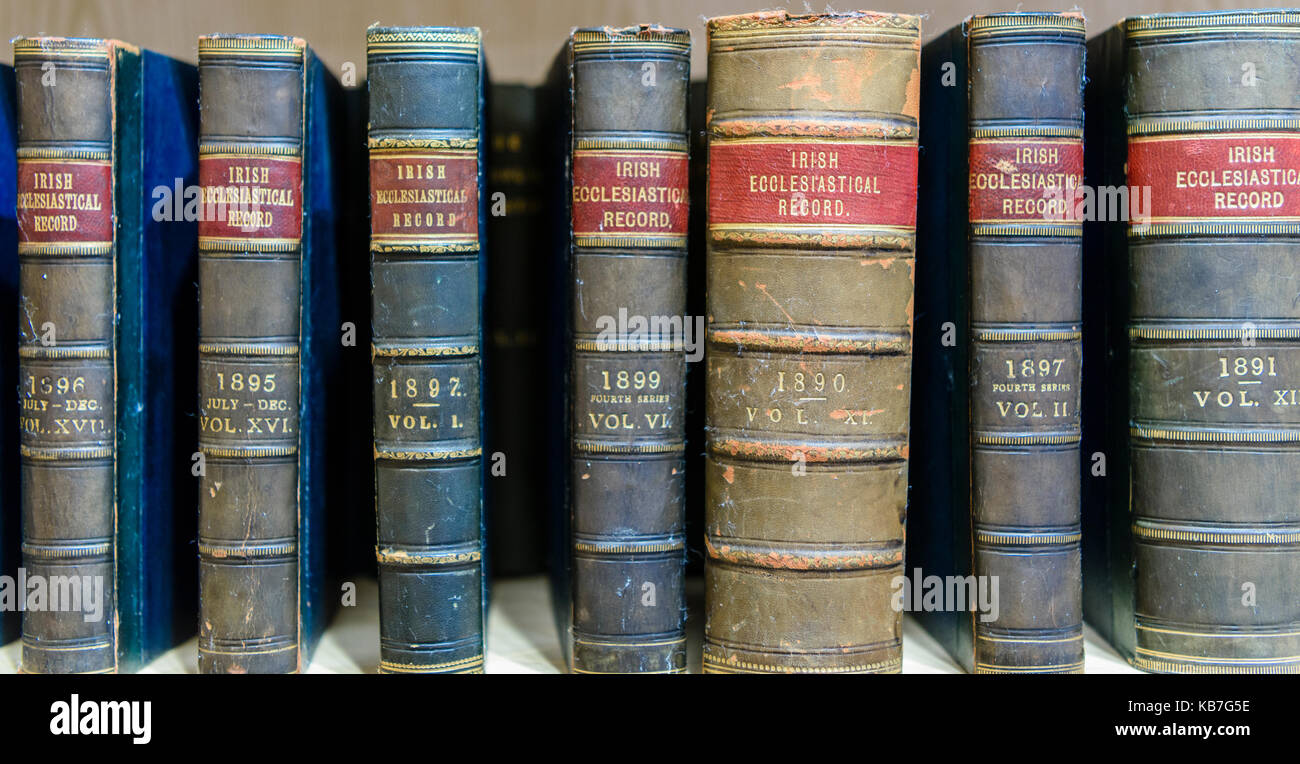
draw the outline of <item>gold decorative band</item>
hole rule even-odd
[[[479,447],[441,450],[408,451],[390,450],[376,446],[374,453],[375,459],[380,459],[400,461],[438,461],[462,458],[469,458],[481,456],[483,448]]]
[[[995,532],[978,530],[974,534],[977,543],[993,545],[1013,545],[1017,546],[1036,545],[1064,545],[1075,544],[1081,540],[1081,533],[1077,531],[1062,533],[1049,533],[1045,532],[1025,533]]]
[[[1149,118],[1130,121],[1127,125],[1127,134],[1131,136],[1142,136],[1172,133],[1217,133],[1221,132],[1300,131],[1300,119],[1294,118],[1276,117],[1228,118]]]
[[[111,162],[112,155],[110,149],[69,148],[64,147],[17,147],[16,154],[18,162],[29,160],[81,162]]]
[[[200,158],[216,158],[239,159],[250,157],[276,157],[289,161],[302,162],[302,149],[301,144],[235,143],[227,142],[205,141],[200,144],[199,151]]]
[[[481,550],[459,551],[440,553],[414,552],[386,547],[376,546],[376,558],[378,563],[394,565],[447,565],[460,564],[479,561],[483,558]]]
[[[1023,665],[1014,666],[993,664],[981,662],[975,664],[975,674],[1009,674],[1032,673],[1049,673],[1080,674],[1084,673],[1084,666],[1083,661],[1064,664]]]
[[[62,255],[87,257],[96,256],[105,256],[111,254],[113,250],[113,241],[104,241],[102,242],[64,242],[60,243],[38,242],[18,242],[18,254],[26,256],[58,256]]]
[[[418,664],[380,660],[380,673],[481,673],[484,662],[484,657],[481,653],[474,656],[445,662],[422,664]]]
[[[1033,445],[1058,445],[1078,443],[1082,436],[1078,433],[1029,433],[1007,434],[975,433],[974,440],[977,445],[1014,446]]]
[[[372,357],[399,357],[403,358],[416,357],[469,357],[479,354],[479,346],[475,344],[467,344],[451,346],[408,346],[378,345],[372,344]]]
[[[236,343],[214,342],[201,342],[198,346],[198,352],[202,354],[282,357],[299,355],[299,346],[295,343]]]
[[[1171,425],[1157,426],[1136,423],[1130,425],[1130,437],[1149,440],[1163,440],[1194,443],[1281,443],[1300,442],[1300,429],[1255,429],[1232,431],[1201,429],[1190,427],[1179,427]]]
[[[971,128],[969,135],[972,140],[1000,138],[1028,137],[1049,138],[1069,138],[1082,140],[1084,133],[1083,127],[1047,126],[1010,126],[1008,127],[985,127]]]
[[[977,237],[1006,237],[1010,236],[1033,237],[1082,237],[1082,223],[1041,223],[1017,222],[1015,223],[972,223],[971,228],[971,235]]]
[[[230,558],[255,558],[296,555],[298,546],[296,541],[260,544],[222,543],[212,543],[200,541],[196,545],[200,555],[219,559]]]
[[[661,234],[603,235],[590,232],[574,232],[574,244],[580,247],[601,248],[685,248],[687,244],[687,236],[683,234]]]
[[[21,345],[18,349],[19,358],[30,359],[48,359],[52,360],[67,359],[108,359],[112,357],[112,349],[105,347],[93,347],[69,345],[46,346],[42,345]]]
[[[198,240],[201,255],[206,255],[212,252],[247,253],[282,253],[295,252],[301,248],[301,239],[295,238],[263,238],[249,237],[245,238],[200,236]]]
[[[21,544],[21,551],[24,556],[39,559],[72,559],[110,555],[113,550],[113,543],[109,541],[72,545],[38,545],[26,543]]]
[[[824,674],[847,673],[898,673],[901,669],[901,657],[879,662],[841,666],[796,666],[769,664],[738,660],[725,660],[714,657],[706,652],[703,659],[703,668],[705,673],[752,673],[775,674]]]
[[[1062,13],[1005,13],[971,17],[967,27],[968,36],[973,40],[989,37],[1035,33],[1040,32],[1067,35],[1078,35],[1081,39],[1085,34],[1085,20],[1081,15]]]
[[[384,137],[370,136],[368,140],[368,149],[371,154],[403,153],[407,150],[440,149],[451,150],[468,150],[468,154],[478,147],[478,137],[442,137],[438,138]]]
[[[1073,341],[1082,339],[1082,334],[1080,330],[1036,329],[976,329],[971,333],[976,341],[989,342],[1022,342],[1037,341],[1041,342],[1058,341]]]
[[[689,52],[691,39],[688,31],[648,25],[621,28],[607,27],[596,29],[580,29],[573,32],[572,41],[575,53],[580,53],[631,48],[637,51],[658,49],[684,53]]]
[[[473,53],[477,54],[481,39],[481,32],[476,28],[414,28],[375,28],[368,31],[366,41],[367,54]]]
[[[107,39],[54,37],[17,37],[12,42],[14,59],[37,57],[96,58],[107,59],[114,42]]]
[[[381,238],[373,237],[371,241],[370,250],[372,254],[423,255],[432,255],[454,253],[471,253],[478,252],[480,247],[477,239],[468,239],[438,243],[432,243],[425,241],[404,241],[397,243],[386,241],[387,237]],[[431,238],[426,236],[420,239],[426,239]]]
[[[684,538],[666,541],[649,543],[607,542],[596,542],[574,541],[574,550],[578,552],[586,552],[598,554],[634,554],[643,553],[647,554],[683,550],[685,546]]]
[[[916,229],[890,226],[842,226],[831,228],[810,225],[805,229],[791,225],[767,227],[755,224],[715,224],[709,225],[709,235],[713,241],[722,243],[779,246],[814,246],[841,249],[855,248],[860,249],[912,250],[914,243]]]
[[[282,36],[238,35],[200,35],[197,47],[199,58],[223,56],[242,56],[284,58],[303,57],[307,43],[300,39]]]
[[[1174,541],[1211,544],[1254,545],[1300,544],[1300,528],[1275,530],[1263,529],[1248,531],[1210,530],[1192,530],[1164,527],[1156,527],[1138,519],[1132,526],[1133,535],[1141,539],[1156,541]]]
[[[114,456],[115,451],[113,446],[63,447],[40,447],[21,444],[20,449],[20,455],[24,458],[36,461],[64,461],[108,459]]]
[[[649,137],[615,136],[590,136],[575,138],[573,148],[578,151],[593,150],[622,150],[659,151],[681,153],[689,152],[689,141],[679,138]]]
[[[679,341],[665,340],[648,340],[625,338],[621,340],[578,340],[574,342],[574,350],[582,352],[680,352],[684,350]]]
[[[1127,36],[1133,39],[1182,36],[1209,33],[1257,34],[1300,34],[1300,12],[1289,10],[1266,10],[1260,9],[1213,13],[1158,14],[1129,17],[1124,23]]]
[[[1300,221],[1284,220],[1271,221],[1262,218],[1249,221],[1216,221],[1163,223],[1159,222],[1143,223],[1130,223],[1128,234],[1131,238],[1140,238],[1170,236],[1214,235],[1250,236],[1267,235],[1300,235]]]
[[[1300,339],[1300,327],[1256,326],[1235,325],[1235,326],[1176,328],[1141,326],[1130,326],[1129,331],[1130,338],[1141,340],[1231,340],[1238,341],[1249,337],[1258,340],[1285,339]]]
[[[572,446],[577,450],[592,453],[615,454],[637,454],[674,453],[685,452],[685,443],[655,443],[633,444],[616,444],[586,441],[575,439]]]
[[[206,455],[218,458],[252,458],[279,457],[295,455],[298,451],[297,446],[251,446],[239,447],[213,446],[200,443],[199,450]]]

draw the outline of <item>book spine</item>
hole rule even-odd
[[[18,271],[16,202],[17,156],[16,87],[13,67],[0,65],[0,315],[18,316]],[[20,523],[21,507],[18,476],[19,454],[18,400],[0,396],[0,574],[17,578],[20,555]],[[0,390],[18,390],[17,332],[7,331],[0,334],[0,354],[11,362],[0,364]],[[20,615],[12,610],[0,611],[0,644],[19,639]]]
[[[491,456],[485,496],[489,533],[490,566],[494,574],[508,576],[538,574],[544,572],[546,501],[539,487],[544,483],[544,465],[533,456],[546,450],[545,424],[540,414],[545,398],[541,385],[548,371],[540,337],[546,321],[546,225],[537,88],[524,85],[493,85],[489,87],[487,176],[494,207],[500,192],[502,209],[493,209],[488,222],[485,309],[485,448]]]
[[[301,278],[303,219],[302,181],[305,44],[298,39],[268,36],[216,35],[199,38],[200,106],[199,176],[203,213],[199,222],[199,449],[205,461],[199,500],[199,671],[206,673],[290,673],[299,670],[298,559]]]
[[[1130,518],[1134,543],[1136,634],[1134,665],[1147,671],[1189,673],[1300,673],[1300,599],[1294,595],[1300,577],[1300,504],[1296,500],[1296,476],[1300,471],[1300,397],[1300,308],[1295,299],[1300,257],[1294,239],[1300,232],[1300,113],[1295,103],[1300,15],[1297,11],[1238,11],[1129,18],[1127,22],[1127,206],[1129,306],[1130,446]]]
[[[375,467],[380,599],[381,673],[481,673],[483,669],[483,612],[480,269],[481,121],[483,82],[480,32],[474,28],[371,28],[367,40],[370,116],[369,131]]]
[[[686,307],[686,261],[689,208],[689,148],[687,120],[690,33],[653,26],[577,30],[570,40],[570,82],[572,123],[570,171],[572,339],[570,379],[572,483],[573,670],[580,673],[679,673],[685,670],[684,594],[685,360],[682,344]]]
[[[21,585],[29,606],[23,618],[21,670],[25,673],[107,673],[116,671],[115,548],[116,403],[115,390],[116,245],[114,184],[114,91],[116,46],[108,41],[58,38],[20,38],[13,42],[18,96],[17,214],[19,267],[19,339],[20,469],[23,533],[21,579],[45,582],[52,598],[66,581],[69,602],[48,601],[37,610]]]
[[[1080,552],[1081,224],[1075,210],[1083,172],[1082,110],[1085,20],[1077,14],[1010,13],[975,17],[969,21],[969,201],[971,503],[973,568],[978,584],[997,591],[997,606],[973,613],[975,673],[1024,672],[1075,673],[1083,671],[1082,593]]]
[[[772,12],[709,21],[709,120],[706,597],[704,669],[711,672],[899,672],[901,665],[901,612],[893,608],[893,579],[902,572],[906,496],[917,165],[920,23],[917,17],[870,13],[794,15]]]

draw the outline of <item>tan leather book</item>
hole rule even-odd
[[[901,665],[901,613],[892,606],[893,579],[902,573],[907,470],[919,100],[920,19],[910,16],[861,12],[800,15],[768,12],[709,20],[707,390],[705,671],[766,673],[897,672]]]

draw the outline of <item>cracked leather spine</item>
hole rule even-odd
[[[102,583],[101,618],[90,618],[82,608],[28,609],[23,616],[21,670],[25,673],[109,673],[117,670],[115,589],[116,461],[115,391],[116,237],[114,183],[114,92],[117,56],[134,54],[115,41],[65,38],[19,38],[13,41],[18,99],[18,189],[20,470],[23,536],[22,558],[25,575],[50,581]]]
[[[679,343],[683,334],[658,330],[658,319],[685,318],[689,161],[687,114],[690,38],[687,31],[645,25],[636,27],[576,29],[569,42],[571,135],[568,159],[571,263],[570,405],[573,671],[580,673],[679,673],[685,670],[684,592],[685,390],[686,358]],[[639,335],[631,324],[638,320],[647,322]]]
[[[1114,511],[1131,529],[1134,583],[1133,664],[1147,671],[1177,673],[1300,673],[1300,599],[1294,592],[1300,573],[1300,513],[1295,476],[1300,469],[1300,341],[1300,315],[1294,282],[1300,277],[1300,191],[1300,114],[1294,97],[1300,84],[1300,12],[1260,10],[1129,17],[1122,24],[1127,152],[1112,161],[1127,164],[1129,203],[1126,270],[1128,275],[1127,348],[1129,483]]]
[[[483,73],[480,31],[476,28],[372,28],[367,36],[369,127],[375,470],[380,606],[381,673],[481,673],[483,669],[483,608],[481,370],[481,226]]]
[[[920,20],[912,16],[861,12],[799,15],[772,12],[709,20],[706,546],[704,669],[709,672],[807,673],[898,672],[901,666],[901,615],[891,604],[891,580],[902,572],[907,468],[919,105]]]
[[[199,38],[200,106],[199,174],[204,212],[199,224],[199,449],[206,462],[199,495],[199,670],[204,673],[291,673],[299,670],[299,497],[301,272],[303,235],[303,141],[306,47],[302,40],[280,36],[214,35]]]
[[[969,179],[968,226],[970,305],[970,494],[972,566],[978,581],[996,581],[1000,606],[995,613],[972,612],[975,673],[1015,672],[1078,673],[1083,667],[1080,537],[1081,250],[1082,225],[1074,209],[1083,171],[1083,111],[1084,19],[1076,13],[1009,13],[974,17],[967,22],[969,67],[968,146]]]

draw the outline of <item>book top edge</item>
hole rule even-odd
[[[381,49],[413,49],[421,47],[432,49],[461,46],[477,47],[481,43],[482,35],[479,27],[439,27],[397,26],[387,27],[375,25],[367,29],[366,38],[368,50]]]
[[[642,24],[633,26],[619,27],[608,26],[579,28],[572,31],[571,38],[575,47],[590,46],[635,46],[641,44],[670,45],[687,50],[691,43],[691,36],[688,30],[653,24]]]
[[[249,34],[209,34],[198,37],[197,50],[200,60],[206,57],[225,56],[280,58],[299,58],[303,56],[308,45],[302,38],[279,35]]]
[[[796,14],[783,10],[745,14],[715,17],[707,20],[706,25],[710,36],[732,33],[793,32],[805,30],[812,33],[837,30],[901,34],[918,37],[921,30],[921,16],[865,11],[854,11]]]
[[[1056,33],[1082,36],[1086,34],[1086,21],[1083,15],[1077,12],[1011,12],[971,16],[966,23],[966,29],[969,37],[996,36],[1011,34]]]
[[[11,42],[15,59],[36,56],[45,57],[52,56],[75,57],[108,57],[114,48],[123,48],[133,52],[139,52],[134,46],[113,39],[48,36],[17,36]]]
[[[1183,13],[1137,15],[1126,18],[1120,23],[1130,36],[1156,36],[1164,34],[1180,34],[1214,32],[1249,31],[1273,28],[1294,28],[1300,32],[1300,9],[1268,9],[1219,10]]]

